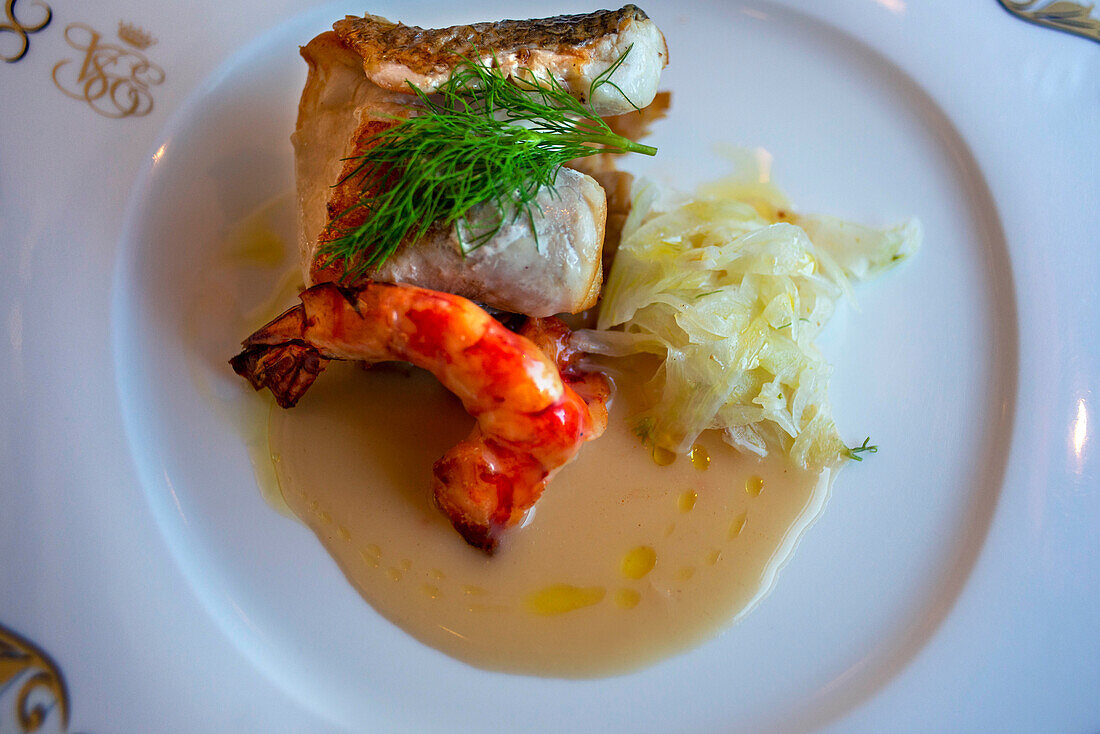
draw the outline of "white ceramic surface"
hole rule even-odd
[[[215,349],[188,336],[187,309],[216,244],[235,220],[292,185],[288,136],[304,69],[294,49],[353,6],[247,2],[182,6],[114,1],[95,9],[53,2],[54,23],[29,38],[28,56],[0,71],[0,271],[6,275],[2,450],[6,476],[0,496],[0,624],[16,629],[52,655],[67,679],[73,731],[468,731],[487,727],[520,731],[1088,731],[1100,728],[1100,565],[1095,529],[1100,520],[1093,389],[1099,373],[1096,231],[1100,231],[1100,46],[1014,20],[993,2],[676,3],[647,8],[668,36],[672,61],[662,85],[674,91],[673,113],[653,136],[661,156],[634,164],[637,171],[685,187],[723,172],[710,150],[715,141],[764,147],[775,156],[775,176],[801,207],[883,224],[914,213],[924,221],[926,246],[915,261],[858,291],[860,309],[841,312],[823,344],[836,369],[832,394],[838,421],[850,441],[869,433],[882,450],[842,473],[823,517],[807,534],[769,597],[746,619],[708,644],[633,675],[580,683],[477,671],[420,645],[374,614],[350,588],[309,532],[262,503],[238,431],[203,395],[204,384],[225,395],[240,387],[216,368]],[[150,115],[114,120],[56,89],[49,74],[58,61],[78,55],[62,31],[76,21],[108,34],[119,18],[143,25],[159,38],[145,53],[166,71]],[[476,10],[437,3],[381,4],[371,11],[423,24],[546,13],[545,6],[485,3]]]

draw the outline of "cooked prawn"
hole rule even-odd
[[[328,282],[302,292],[301,302],[244,340],[245,349],[231,361],[234,371],[248,379],[255,389],[270,388],[281,407],[292,407],[330,360],[407,361],[431,371],[458,398],[477,423],[469,436],[447,452],[434,464],[432,488],[436,502],[467,542],[492,554],[503,530],[519,523],[541,494],[550,478],[575,456],[581,444],[598,436],[605,428],[609,386],[602,374],[581,372],[576,366],[577,353],[567,347],[568,327],[555,319],[533,319],[525,329],[534,340],[510,331],[474,303],[462,297],[406,285],[369,282],[351,291]]]

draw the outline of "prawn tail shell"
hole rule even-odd
[[[328,361],[313,347],[302,342],[292,341],[276,345],[260,344],[247,346],[243,351],[231,359],[230,363],[235,372],[249,381],[255,390],[269,389],[279,406],[283,408],[293,407],[327,365]]]
[[[249,336],[243,343],[244,349],[229,362],[236,373],[248,380],[255,390],[269,389],[281,408],[293,407],[327,365],[328,361],[319,350],[305,340],[307,321],[303,307],[299,305],[288,310]]]
[[[305,341],[306,317],[304,307],[300,304],[289,309],[253,333],[242,342],[243,346],[248,347],[256,345],[276,345],[294,340]]]

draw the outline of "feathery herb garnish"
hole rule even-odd
[[[333,220],[329,239],[321,244],[321,254],[330,260],[344,260],[346,276],[361,273],[384,262],[406,238],[417,241],[435,221],[447,227],[463,221],[473,207],[485,204],[495,207],[497,216],[487,229],[480,221],[465,250],[469,252],[491,239],[505,222],[524,216],[531,221],[540,187],[552,187],[560,166],[571,160],[604,152],[656,154],[656,149],[621,137],[549,75],[543,80],[527,69],[523,79],[508,79],[482,62],[467,60],[461,63],[435,96],[429,96],[410,84],[419,99],[415,115],[370,138],[370,146],[357,160],[357,167],[340,182],[352,180],[363,190],[358,202]],[[629,50],[592,82],[588,97],[604,84],[619,89],[610,79]],[[361,224],[340,229],[339,220],[364,208],[370,213]]]
[[[877,445],[869,445],[869,437],[867,437],[861,446],[853,447],[846,447],[847,457],[856,461],[862,461],[863,457],[858,454],[865,453],[877,453],[878,449]]]

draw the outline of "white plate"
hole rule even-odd
[[[0,620],[51,653],[66,677],[73,729],[470,731],[487,726],[523,731],[912,730],[1077,730],[1100,726],[1100,623],[1095,534],[1100,508],[1089,414],[1098,370],[1095,231],[1100,157],[1097,47],[1020,22],[996,7],[913,6],[896,1],[804,6],[753,2],[648,8],[668,37],[672,60],[662,85],[674,91],[672,115],[653,135],[661,154],[634,169],[684,187],[723,173],[713,142],[763,146],[775,156],[775,176],[801,207],[884,224],[914,213],[925,223],[926,246],[915,261],[858,291],[860,309],[840,314],[824,345],[835,366],[833,403],[845,436],[872,435],[881,452],[842,473],[824,516],[807,534],[769,597],[746,620],[699,648],[632,675],[582,682],[511,676],[471,669],[413,641],[363,604],[307,530],[274,512],[260,499],[239,430],[208,398],[240,389],[221,364],[234,347],[193,337],[187,315],[219,242],[233,222],[292,185],[288,137],[305,68],[293,51],[349,8],[327,5],[262,31],[253,13],[208,9],[220,21],[205,52],[184,53],[194,20],[163,16],[159,43],[142,51],[166,70],[149,117],[108,120],[47,85],[57,60],[78,55],[75,21],[106,34],[115,29],[56,4],[54,25],[28,37],[31,54],[6,69],[21,107],[3,109],[0,173],[5,266],[15,287],[7,305],[11,378],[5,390],[6,462],[19,495],[0,496]],[[500,4],[476,11],[426,4],[373,11],[423,24],[545,14],[544,8]]]

